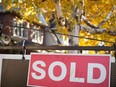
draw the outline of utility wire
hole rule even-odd
[[[116,43],[114,42],[113,42],[105,40],[101,40],[92,38],[88,38],[83,36],[78,36],[67,34],[58,33],[50,31],[49,32],[49,27],[48,30],[38,30],[34,28],[33,30],[39,31],[48,32],[54,34],[55,33],[59,35],[71,36],[72,37],[79,38],[83,38],[91,40],[100,41],[106,42],[109,43]],[[11,26],[12,27],[17,27],[21,29],[23,28],[26,29],[31,29],[29,28],[22,27],[18,26]],[[50,28],[50,30],[51,30],[51,29]],[[10,27],[10,26],[9,26],[9,27]]]
[[[110,41],[105,40],[101,40],[92,38],[87,38],[83,36],[78,36],[66,34],[58,33],[56,33],[56,34],[68,36],[80,38],[83,38],[91,40],[101,41],[111,43],[115,43]]]

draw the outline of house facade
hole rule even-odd
[[[25,45],[41,45],[39,46],[43,45],[44,29],[48,26],[46,26],[42,24],[35,23],[33,22],[34,23],[27,21],[29,20],[23,20],[20,15],[20,14],[17,13],[13,11],[3,11],[3,9],[1,5],[0,8],[0,46],[22,46],[23,44],[24,39],[25,41]],[[6,50],[2,50],[1,48],[0,53],[12,53],[12,51]],[[28,52],[29,54],[32,50]]]
[[[1,44],[3,45],[7,45],[11,44],[11,41],[14,41],[14,43],[17,43],[23,40],[28,40],[26,41],[32,42],[38,44],[42,44],[43,42],[43,31],[45,27],[45,26],[35,23],[30,23],[30,22],[26,20],[26,21],[21,19],[21,16],[14,12],[8,11],[4,11],[6,12],[1,11],[0,13],[0,17],[1,33]]]

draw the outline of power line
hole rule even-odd
[[[91,40],[101,41],[109,43],[115,43],[110,41],[105,40],[101,40],[92,38],[88,38],[83,36],[77,36],[68,34],[56,33],[56,34],[68,36],[79,38],[83,38]],[[48,32],[50,31],[46,31],[44,32]],[[54,32],[49,32],[52,33]]]
[[[52,30],[47,27],[44,27],[49,29],[44,30],[46,29],[42,30],[43,29],[39,30],[38,30],[34,28],[32,29],[35,30],[39,31],[48,32],[54,34],[55,33],[55,34],[68,36],[78,38],[82,38],[92,40],[105,42],[110,43],[115,43],[110,41],[105,40],[101,40],[92,38],[88,38],[83,36],[78,36],[67,34],[58,33],[58,31],[56,34],[56,32],[52,32]],[[31,28],[27,28],[19,26],[11,26],[12,27],[17,27],[21,29],[23,28],[25,29],[29,29]],[[10,26],[9,26],[9,27],[10,27]]]
[[[68,36],[80,38],[83,38],[91,40],[101,41],[110,43],[114,43],[115,42],[105,41],[107,40],[102,40],[91,38],[87,38],[83,36],[78,36],[66,34],[56,33],[56,34]]]

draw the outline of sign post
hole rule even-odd
[[[29,69],[28,76],[28,80],[27,85],[29,86],[33,86],[50,87],[83,87],[81,86],[90,87],[110,87],[110,56],[108,55],[85,55],[61,54],[33,54],[35,53],[31,54],[30,64]]]

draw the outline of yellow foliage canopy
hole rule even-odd
[[[56,10],[54,2],[54,0],[3,0],[2,5],[3,3],[4,8],[8,10],[12,10],[14,8],[18,8],[19,13],[23,16],[24,19],[27,19],[31,21],[32,22],[38,22],[39,24],[39,20],[36,18],[36,14],[39,14],[41,11],[45,17],[48,23],[49,19],[50,20],[52,12]],[[85,14],[89,21],[95,25],[97,25],[105,18],[108,13],[112,8],[115,4],[116,6],[116,1],[114,0],[84,0],[85,9],[84,7]],[[78,6],[78,7],[80,6],[79,1],[82,1],[80,0],[61,0],[62,9],[64,17],[67,18],[72,24],[72,28],[77,21],[76,22],[74,18],[73,19],[71,14],[74,10],[74,5]],[[81,31],[80,34],[82,36],[88,37],[90,38],[94,38],[98,39],[103,40],[115,41],[115,38],[111,36],[110,36],[105,33],[98,35],[93,35],[86,32]],[[103,24],[102,27],[102,28],[111,29],[115,31],[116,31],[116,9],[112,15],[111,15],[110,19]],[[100,42],[98,41],[94,41],[86,40],[83,38],[84,39],[80,39],[80,45],[96,45]],[[68,34],[68,30],[66,28],[62,28],[58,26],[56,26],[60,29],[57,31],[64,33],[64,34]],[[106,43],[106,45],[110,45],[112,44]]]

